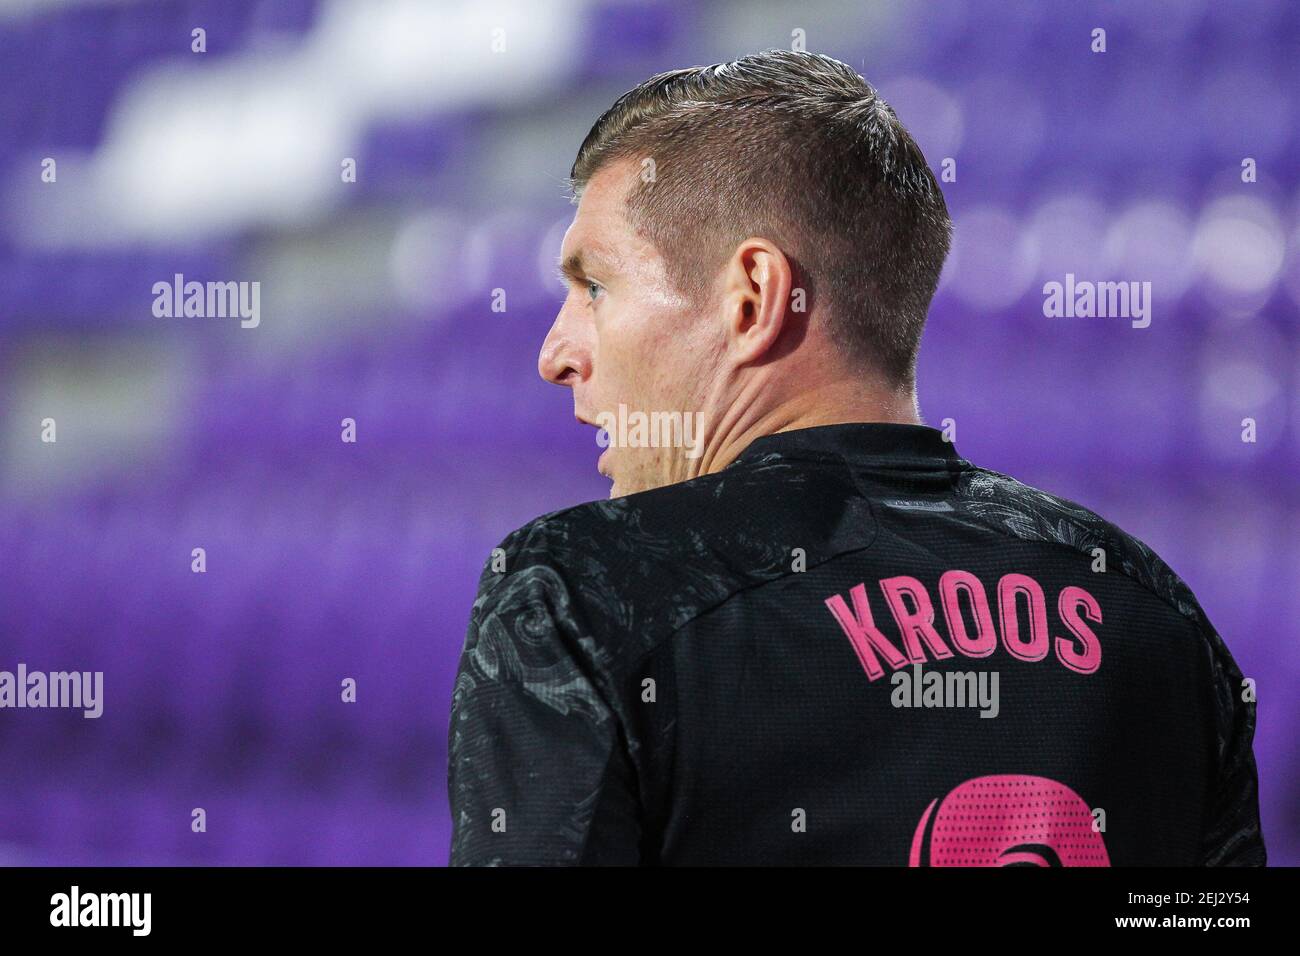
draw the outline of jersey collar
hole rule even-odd
[[[887,459],[905,461],[927,460],[953,462],[963,462],[952,442],[948,441],[940,430],[928,426],[890,423],[865,422],[826,425],[783,431],[759,437],[751,442],[732,464],[755,461],[773,455],[795,459],[804,458]]]

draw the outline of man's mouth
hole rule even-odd
[[[611,480],[612,477],[607,470],[607,458],[612,449],[612,445],[608,445],[604,450],[599,457],[597,463],[597,471],[603,476]],[[575,418],[578,422],[591,426],[599,431],[600,427],[597,423],[583,416],[582,414],[575,411]]]

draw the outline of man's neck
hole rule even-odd
[[[800,392],[787,400],[763,409],[758,400],[760,395],[743,396],[733,403],[706,440],[704,451],[696,461],[698,475],[715,473],[728,466],[757,438],[774,433],[833,424],[867,422],[922,424],[913,391],[898,393],[866,386],[860,382],[837,381]]]

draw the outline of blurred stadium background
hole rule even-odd
[[[928,422],[953,419],[964,456],[1088,504],[1154,546],[1190,584],[1260,692],[1257,751],[1271,862],[1300,863],[1300,633],[1300,163],[1300,5],[1289,0],[1098,2],[665,3],[568,1],[4,2],[0,7],[0,669],[104,670],[106,713],[0,711],[0,862],[38,864],[440,864],[446,861],[445,749],[450,690],[478,573],[491,547],[537,514],[607,494],[592,430],[572,421],[570,395],[536,377],[536,352],[562,297],[554,261],[570,216],[562,181],[589,125],[617,95],[654,72],[805,42],[855,65],[897,109],[936,167],[954,157],[958,180],[944,186],[958,231],[923,349],[919,388]],[[1042,284],[1065,276],[1152,282],[1155,310],[1147,330],[1120,319],[1044,319]],[[153,317],[151,287],[173,277],[261,282],[261,325],[245,330],[237,319]],[[338,702],[345,677],[358,680],[358,703]],[[357,444],[340,442],[342,418],[357,420]],[[190,572],[192,548],[207,549],[207,573]],[[1093,28],[1107,29],[1107,53],[1090,51]],[[190,832],[194,807],[207,810],[207,833]],[[1240,440],[1244,417],[1258,421],[1258,442]],[[57,420],[57,443],[39,440],[44,418]],[[1257,161],[1258,182],[1242,183],[1244,158]],[[57,182],[41,181],[43,159],[57,160]],[[206,30],[206,53],[191,52],[193,28]],[[507,311],[491,311],[496,288],[507,290]],[[341,179],[344,159],[356,160],[356,183]]]

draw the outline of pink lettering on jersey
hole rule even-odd
[[[990,605],[983,585],[974,574],[961,570],[952,570],[944,573],[939,580],[939,588],[946,624],[954,645],[966,656],[976,658],[990,656],[997,647],[998,635],[994,625]],[[972,607],[977,630],[975,638],[970,637],[962,613],[960,602],[963,593]]]
[[[878,649],[894,671],[907,664],[907,659],[875,626],[864,583],[853,586],[850,593],[854,608],[850,611],[844,599],[836,593],[824,601],[848,637],[864,669],[873,681],[883,676],[884,672],[876,655]]]
[[[1091,674],[1099,668],[1101,660],[1101,647],[1095,633],[1082,619],[1080,612],[1094,623],[1102,623],[1101,609],[1095,597],[1082,588],[1071,586],[1061,590],[1058,602],[1059,615],[1065,625],[1077,639],[1082,649],[1076,648],[1067,638],[1057,637],[1055,642],[1057,658],[1068,668],[1082,674]]]
[[[934,627],[934,608],[924,585],[915,578],[906,575],[882,579],[879,583],[901,633],[903,644],[911,663],[924,663],[927,658],[921,646],[922,641],[929,647],[935,659],[952,658],[953,654]],[[912,610],[906,606],[910,601]]]
[[[1049,650],[1047,611],[1044,593],[1037,581],[1025,574],[1013,573],[1002,576],[997,585],[1003,646],[1010,653],[1021,660],[1033,662],[1045,659]],[[1022,640],[1017,604],[1021,595],[1026,598],[1029,611],[1029,631],[1027,639]]]
[[[954,651],[968,658],[987,658],[995,652],[999,644],[1016,659],[1027,662],[1043,661],[1052,651],[1059,662],[1073,672],[1087,675],[1099,670],[1103,651],[1095,626],[1103,622],[1100,604],[1090,592],[1080,586],[1067,586],[1050,602],[1038,581],[1030,575],[1014,572],[1001,576],[993,589],[997,609],[996,622],[989,591],[981,580],[969,571],[954,569],[943,573],[936,584],[946,637],[939,629],[935,603],[925,583],[914,576],[898,575],[878,580],[877,585],[896,626],[902,650],[876,625],[865,581],[850,587],[852,606],[838,593],[824,600],[872,682],[885,675],[884,664],[894,671],[906,666],[953,658]],[[1049,618],[1049,608],[1055,611],[1058,625],[1054,630]]]

